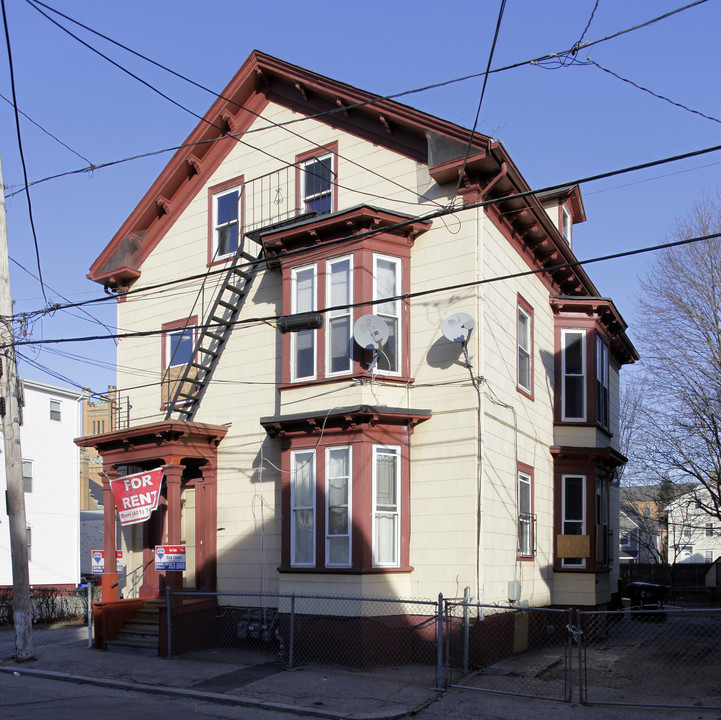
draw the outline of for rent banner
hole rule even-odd
[[[111,485],[121,525],[129,525],[143,522],[149,519],[153,511],[157,509],[160,495],[163,472],[162,467],[153,470],[122,477],[111,481]]]

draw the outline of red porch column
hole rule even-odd
[[[186,467],[173,460],[163,466],[165,475],[167,494],[167,545],[179,545],[181,541],[181,487],[183,471]],[[183,582],[183,571],[166,571],[166,585],[174,592],[182,592]]]
[[[102,601],[118,600],[119,596],[118,587],[118,579],[116,555],[117,546],[116,531],[116,507],[110,482],[122,476],[121,474],[112,468],[102,473],[103,490],[104,550],[104,570],[101,576]]]

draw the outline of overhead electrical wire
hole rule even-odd
[[[628,84],[642,91],[668,103],[674,106],[699,116],[717,123],[721,123],[721,120],[715,117],[691,108],[684,104],[680,103],[647,88],[601,65],[588,56],[587,63],[623,82]]]
[[[583,260],[579,260],[538,268],[460,283],[447,285],[378,299],[329,307],[317,310],[320,314],[338,310],[370,306],[399,300],[403,301],[436,294],[450,292],[473,287],[572,268],[673,248],[719,238],[721,237],[721,232],[703,235],[605,255]],[[168,331],[160,329],[118,333],[111,336],[92,336],[49,339],[36,341],[28,340],[15,340],[14,345],[25,346],[106,340],[111,338],[122,339],[158,336]],[[238,319],[231,325],[235,327],[262,324],[276,321],[283,316],[275,315]],[[0,349],[12,346],[12,343],[0,344]],[[186,329],[199,329],[203,326],[186,326]]]
[[[486,69],[483,75],[483,82],[475,117],[464,155],[463,160],[456,187],[450,202],[451,207],[454,204],[462,183],[466,168],[467,162],[469,156],[479,119],[482,105],[486,89],[492,61],[500,31],[501,24],[506,4],[506,0],[502,0],[499,10],[496,26],[492,43],[487,62]]]
[[[98,32],[37,0],[26,0],[27,3],[48,20],[90,50],[176,106],[203,122],[219,130],[223,137],[229,137],[241,144],[282,163],[282,167],[300,167],[300,163],[296,162],[289,163],[265,149],[253,145],[242,139],[243,133],[233,134],[186,107],[158,89],[80,38],[41,10],[37,5],[44,7],[90,32],[179,78],[207,92],[216,98],[220,98],[270,123],[313,145],[324,153],[329,152],[327,147],[314,142],[290,129],[274,123],[255,111],[243,106],[167,67]],[[396,186],[405,192],[417,195],[414,191],[398,182],[341,155],[337,153],[339,157],[361,169],[382,179]],[[363,192],[369,196],[380,198],[385,197],[371,193]]]
[[[705,3],[710,0],[696,0],[696,1],[641,23],[596,40],[574,45],[573,47],[563,51],[551,52],[536,58],[522,61],[490,70],[490,73],[503,72],[525,66],[536,66],[546,60],[553,60],[611,40],[621,36],[644,28]],[[275,124],[278,127],[285,126],[372,105],[388,100],[395,100],[401,97],[425,92],[481,77],[484,73],[474,73],[383,96],[376,96],[372,99],[349,104],[343,107],[335,108]],[[134,155],[123,158],[90,165],[89,167],[62,172],[33,181],[27,186],[31,186],[73,175],[89,173],[121,164],[176,151],[184,148],[216,142],[226,137],[176,146]],[[244,135],[266,130],[268,126],[245,130]],[[7,197],[11,197],[18,192],[7,193]],[[33,0],[39,4],[39,0]]]
[[[550,185],[540,189],[530,190],[469,204],[461,208],[445,208],[422,215],[413,217],[381,228],[363,232],[326,242],[325,246],[356,243],[376,234],[390,230],[400,228],[413,223],[431,220],[442,215],[448,215],[471,209],[485,207],[511,200],[554,191],[575,185],[580,185],[592,182],[700,156],[721,150],[721,144],[706,148],[609,171]],[[131,289],[121,294],[124,299],[143,293],[152,292],[181,284],[195,281],[211,275],[227,272],[228,268],[224,267],[185,277],[154,284],[143,288]],[[76,307],[115,300],[120,296],[105,295],[100,297],[66,305],[59,305],[56,309]],[[288,257],[316,252],[316,247],[290,250],[283,257]],[[255,261],[249,263],[239,264],[238,268],[250,268],[263,261]],[[33,313],[23,313],[29,316]],[[35,311],[41,313],[45,311]]]
[[[0,0],[0,7],[2,8],[4,32],[5,36],[13,102],[15,122],[19,153],[22,167],[30,226],[33,238],[39,279],[43,296],[46,303],[48,302],[43,281],[38,241],[34,221],[31,198],[28,184],[27,167],[25,161],[19,117],[19,112],[17,106],[17,97],[15,81],[15,77],[7,16],[5,4],[5,0]]]

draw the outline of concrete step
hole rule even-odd
[[[106,649],[111,652],[136,655],[153,656],[158,656],[158,647],[157,642],[151,642],[138,640],[130,641],[119,640],[106,641]]]
[[[152,622],[148,622],[134,618],[125,622],[122,630],[133,632],[158,636],[159,632],[159,625],[157,621]]]
[[[125,642],[133,642],[138,641],[154,643],[157,648],[159,636],[157,631],[154,633],[151,632],[135,631],[131,629],[124,628],[117,631],[116,639]]]

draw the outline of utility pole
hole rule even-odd
[[[7,512],[9,517],[13,583],[13,618],[15,630],[16,661],[26,661],[34,659],[32,644],[32,611],[30,591],[28,561],[27,530],[23,481],[18,394],[18,380],[16,372],[10,286],[6,218],[2,169],[0,164],[0,347],[0,360],[2,373],[0,377],[0,396],[4,405],[4,414],[2,418],[4,440]]]

